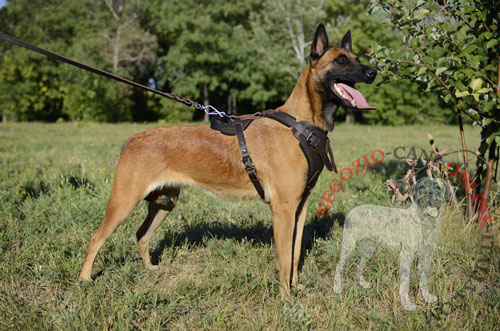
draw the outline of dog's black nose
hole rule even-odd
[[[366,76],[370,79],[375,79],[376,75],[377,75],[377,71],[373,69],[370,68],[366,73]]]

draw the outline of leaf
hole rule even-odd
[[[418,9],[420,10],[415,11],[414,16],[415,18],[420,19],[424,17],[428,12],[429,14],[429,10],[424,8],[422,9]]]
[[[388,191],[391,191],[395,189],[396,187],[394,183],[391,179],[388,179],[386,180]]]
[[[438,76],[449,68],[445,67],[440,67],[442,68],[438,68],[435,73],[436,75],[437,76]]]
[[[455,96],[458,98],[459,98],[470,95],[471,94],[467,91],[459,91],[458,88],[455,92]]]
[[[498,44],[498,40],[494,39],[492,39],[488,41],[486,45],[486,47],[487,49],[492,48]]]
[[[481,78],[477,78],[473,80],[472,80],[469,86],[471,87],[473,91],[475,91],[479,89],[483,86],[483,80]]]
[[[488,93],[492,90],[491,89],[486,87],[481,89],[480,89],[476,91],[476,93],[485,94],[483,93]]]
[[[408,197],[408,193],[407,193],[404,195],[402,195],[402,194],[398,192],[399,194],[397,196],[398,200],[403,201],[405,201]]]

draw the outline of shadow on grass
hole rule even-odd
[[[408,164],[403,160],[389,160],[380,163],[372,164],[372,166],[368,168],[369,172],[380,174],[384,177],[387,178],[399,179],[404,177],[409,168]],[[422,165],[419,163],[419,167]]]
[[[20,192],[25,193],[22,195],[21,202],[25,202],[26,198],[30,197],[33,199],[37,199],[41,196],[39,195],[48,194],[50,190],[48,185],[45,182],[41,181],[37,182],[29,181],[27,183],[23,184],[20,188]]]
[[[204,238],[208,237],[218,239],[232,239],[238,242],[246,241],[250,242],[252,246],[270,245],[273,240],[273,233],[271,224],[266,224],[263,221],[247,226],[224,223],[202,223],[186,228],[184,232],[169,233],[161,240],[157,246],[151,253],[152,264],[158,264],[160,256],[166,247],[175,248],[187,244],[190,246],[202,246],[206,244]],[[317,238],[325,239],[330,236],[330,231],[334,223],[337,222],[342,226],[345,218],[344,214],[338,213],[325,218],[316,216],[304,226],[300,267],[302,266],[304,256],[314,245]]]
[[[94,184],[92,183],[86,178],[73,175],[66,176],[62,175],[62,180],[58,178],[57,180],[52,182],[46,183],[45,181],[35,180],[28,180],[27,182],[20,186],[19,192],[21,193],[21,203],[29,197],[33,199],[38,199],[42,195],[46,195],[51,193],[64,186],[68,186],[75,190],[76,190],[82,187],[89,191],[94,191]]]

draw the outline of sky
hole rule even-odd
[[[5,6],[6,4],[6,0],[0,0],[0,8]]]

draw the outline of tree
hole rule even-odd
[[[278,1],[268,1],[264,2],[262,10],[253,13],[250,17],[251,31],[252,35],[248,45],[256,55],[255,62],[260,74],[260,78],[263,83],[262,86],[256,86],[253,90],[253,100],[263,106],[267,103],[272,107],[278,106],[286,100],[294,87],[299,76],[309,63],[309,55],[314,32],[318,24],[325,21],[327,5],[323,1],[313,0],[280,0]],[[328,24],[326,29],[330,32],[334,30],[334,26]]]
[[[440,96],[445,103],[454,108],[460,122],[463,113],[481,128],[481,144],[478,151],[482,158],[489,160],[488,164],[478,158],[476,176],[477,192],[481,187],[481,180],[485,178],[484,195],[488,196],[491,183],[493,161],[498,159],[496,148],[500,142],[499,82],[500,66],[498,62],[500,40],[498,26],[500,7],[493,1],[480,0],[471,2],[455,1],[436,1],[416,0],[412,1],[390,0],[378,0],[373,4],[372,11],[380,11],[387,16],[386,21],[403,37],[404,45],[398,50],[375,44],[371,50],[372,63],[376,65],[391,79],[406,79],[416,83],[422,89]],[[463,139],[463,147],[466,147]]]
[[[0,45],[2,57],[0,61],[0,109],[3,119],[22,120],[55,120],[61,116],[61,111],[64,95],[63,89],[64,84],[61,80],[59,69],[61,65],[42,56],[4,42]],[[0,21],[3,32],[34,43],[42,47],[59,52],[66,50],[74,35],[74,18],[82,14],[83,9],[79,1],[67,1],[57,0],[50,3],[38,0],[20,0],[9,2],[7,6],[1,9]],[[31,8],[37,8],[37,10],[28,10]]]
[[[156,42],[155,38],[140,26],[140,1],[68,1],[56,0],[51,2],[18,0],[9,2],[2,10],[1,20],[4,32],[41,47],[108,71],[134,79],[148,77],[147,70],[155,58]],[[15,120],[54,120],[61,118],[76,120],[115,121],[132,120],[134,112],[135,97],[131,88],[67,65],[45,58],[41,55],[2,42],[0,77],[0,109],[4,118],[9,117]]]
[[[141,14],[141,1],[105,0],[103,1],[86,3],[85,19],[77,28],[75,40],[68,52],[72,57],[76,58],[102,69],[135,80],[149,76],[146,71],[155,60],[156,38],[140,26]],[[103,121],[121,121],[133,119],[135,101],[132,87],[114,82],[74,67],[65,67],[65,77],[69,77],[68,83],[65,87],[65,95],[63,112],[71,119],[79,120],[83,119]]]
[[[148,13],[151,23],[152,30],[158,37],[161,50],[158,61],[156,76],[160,87],[168,89],[176,94],[196,100],[200,100],[206,105],[215,100],[235,99],[239,97],[239,91],[244,90],[246,85],[245,73],[249,74],[245,65],[251,63],[251,56],[245,46],[247,38],[248,17],[251,11],[258,7],[258,1],[249,1],[241,0],[234,2],[229,2],[221,0],[214,0],[202,3],[197,1],[177,0],[173,1],[155,1],[150,3],[148,7]],[[172,119],[170,114],[185,114],[185,119],[191,118],[192,114],[185,107],[178,111],[177,105],[167,101],[168,105],[167,120]],[[227,103],[232,106],[236,103],[230,100],[226,103],[220,101],[213,104],[222,110]]]

